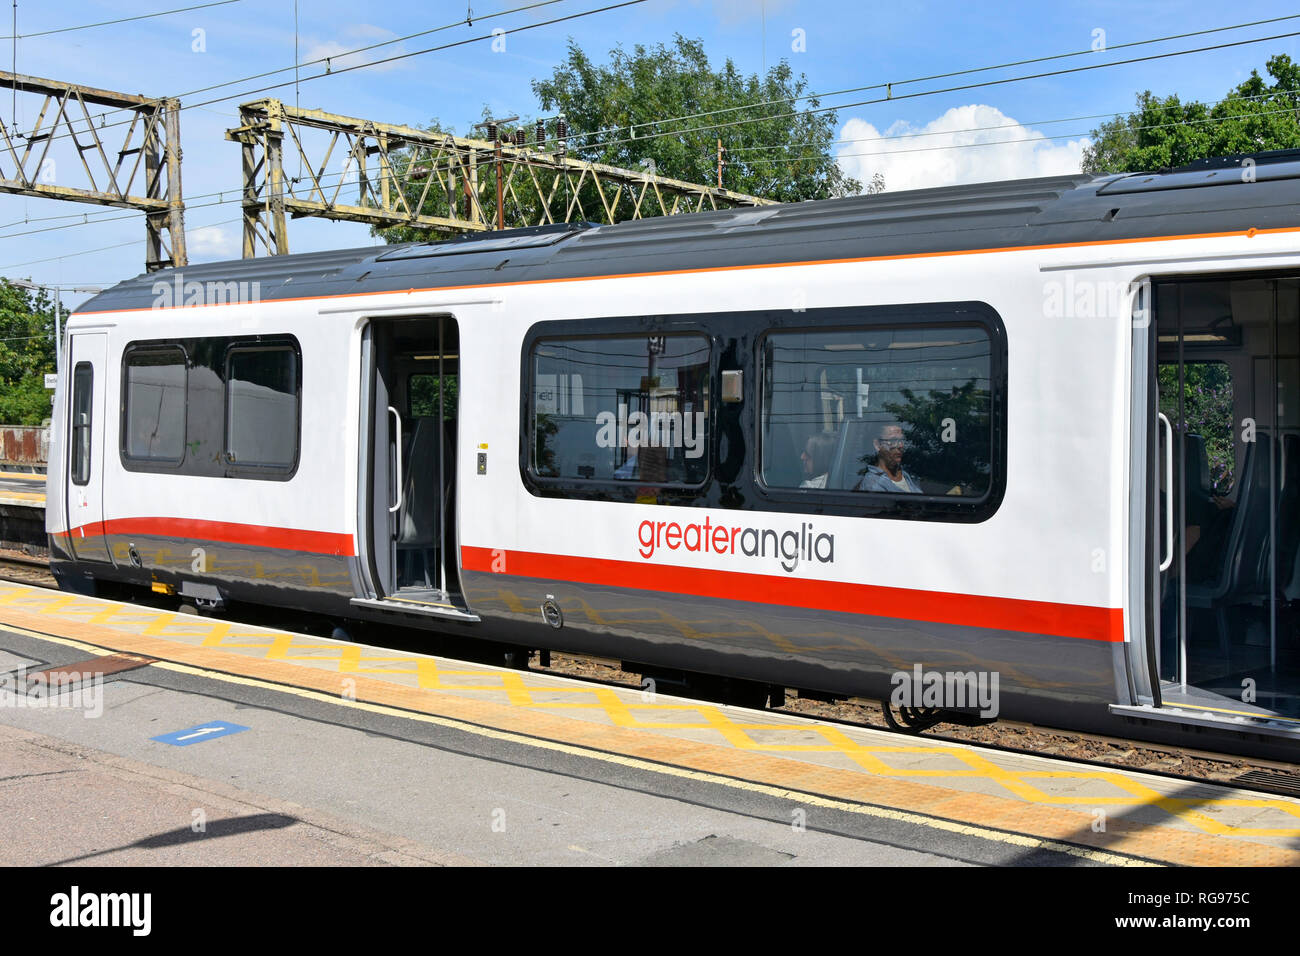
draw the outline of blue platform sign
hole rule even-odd
[[[220,737],[248,730],[248,727],[226,722],[210,722],[152,738],[152,740],[176,746],[187,746]]]

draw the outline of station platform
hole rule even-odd
[[[0,582],[0,628],[87,651],[107,668],[145,667],[263,688],[271,693],[448,728],[488,741],[509,743],[662,778],[668,786],[697,782],[808,807],[912,825],[946,838],[981,841],[1104,865],[1277,866],[1300,864],[1300,800],[1161,776],[1007,753],[786,715],[706,703],[538,673],[468,663]]]
[[[40,474],[13,472],[0,470],[0,506],[7,505],[44,510],[46,497],[45,492],[46,475]]]

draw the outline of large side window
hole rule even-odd
[[[531,374],[530,470],[540,480],[589,481],[628,486],[696,486],[707,480],[709,472],[710,342],[699,334],[668,334],[660,335],[616,335],[535,340],[528,357]]]
[[[299,450],[299,361],[297,353],[291,346],[232,347],[227,355],[226,394],[226,459],[233,466],[241,469],[292,470],[297,462]]]
[[[73,377],[71,444],[72,457],[70,470],[72,483],[85,486],[89,481],[91,468],[93,369],[90,362],[80,362],[75,367]]]
[[[947,325],[940,327],[911,325],[773,332],[763,339],[764,376],[761,410],[762,480],[772,489],[802,489],[814,496],[844,495],[981,498],[990,491],[994,458],[993,413],[993,343],[982,325]]]
[[[185,352],[179,346],[130,350],[124,362],[123,457],[140,462],[179,464],[184,457],[186,434],[186,403],[187,369]]]

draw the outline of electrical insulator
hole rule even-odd
[[[557,121],[557,151],[562,154],[566,152],[568,127],[565,119],[562,114]]]
[[[536,146],[540,149],[543,145],[545,141],[545,129],[544,120],[538,119],[535,126]]]
[[[488,137],[489,140],[494,143],[498,142],[498,128],[496,123],[489,123],[487,127]]]

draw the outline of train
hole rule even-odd
[[[998,718],[1294,760],[1300,752],[1300,480],[1300,152],[1220,158],[1151,173],[1059,176],[723,210],[606,225],[563,223],[413,243],[195,265],[139,275],[91,297],[67,321],[55,399],[46,510],[51,567],[62,589],[94,595],[141,589],[207,614],[236,603],[272,606],[340,622],[435,631],[493,646],[609,657],[661,683],[710,689],[743,703],[777,702],[788,688],[813,697],[879,699],[897,727]]]

